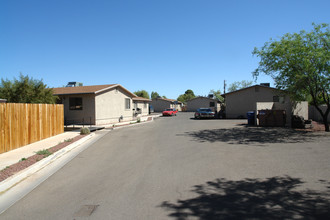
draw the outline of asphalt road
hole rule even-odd
[[[150,219],[293,219],[305,218],[326,219],[330,214],[330,159],[330,134],[319,133],[313,134],[285,129],[245,127],[246,120],[194,120],[191,113],[179,113],[178,116],[160,118],[151,123],[111,131],[84,151],[26,196],[2,214],[0,219]]]

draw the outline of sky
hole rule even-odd
[[[158,92],[162,96],[175,99],[189,89],[193,90],[196,95],[207,96],[212,89],[224,91],[224,79],[228,87],[234,81],[250,80],[256,84],[268,82],[275,86],[273,81],[269,76],[261,75],[255,82],[252,73],[258,66],[259,58],[252,55],[253,49],[262,47],[270,39],[277,39],[287,33],[294,33],[303,30],[310,31],[313,23],[330,23],[330,0],[323,0],[229,0],[77,0],[0,0],[0,78],[12,80],[22,74],[44,82],[49,87],[61,87],[72,81],[81,82],[85,85],[120,84],[132,92],[142,90]]]

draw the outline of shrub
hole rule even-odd
[[[44,155],[44,157],[47,157],[52,154],[48,149],[43,149],[45,150],[41,150],[35,153],[38,155]]]
[[[84,127],[80,129],[80,133],[81,135],[85,135],[90,133],[90,131],[88,127]]]

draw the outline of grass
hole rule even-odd
[[[47,149],[43,149],[45,150],[41,150],[35,153],[38,155],[44,155],[46,157],[50,156],[52,153]]]
[[[68,138],[70,139],[65,139],[64,142],[72,142],[73,140],[73,138]]]
[[[10,166],[6,166],[6,167],[1,170],[1,171],[5,171],[6,169],[10,168]]]

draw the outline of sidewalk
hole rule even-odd
[[[101,126],[109,129],[102,132],[93,132],[61,149],[47,157],[37,162],[0,182],[0,214],[3,212],[22,198],[28,193],[74,158],[81,152],[89,147],[90,144],[96,141],[112,130],[114,129],[118,129],[130,126],[136,126],[140,124],[139,122],[151,122],[155,118],[161,116],[158,114],[154,114],[145,117],[141,117],[139,120],[123,122],[115,124]],[[81,134],[79,128],[77,130],[66,132],[22,147],[12,151],[0,154],[0,170],[1,170],[18,162],[23,158],[27,158],[36,154],[37,151],[51,148],[66,140],[73,138]]]
[[[18,162],[23,158],[27,158],[36,154],[37,151],[50,148],[64,141],[75,137],[79,135],[80,135],[80,131],[76,129],[76,131],[65,132],[61,134],[51,137],[42,140],[16,149],[11,151],[0,154],[0,171],[8,166],[9,166]]]
[[[11,151],[0,154],[0,170],[2,170],[9,166],[18,162],[23,158],[27,158],[34,155],[41,150],[48,149],[64,141],[75,137],[80,135],[79,127],[77,127],[77,130],[70,131],[48,138],[42,140],[22,147]],[[124,122],[108,125],[104,125],[101,127],[110,128],[115,128],[135,124],[137,123],[136,119],[135,121],[130,121]],[[154,117],[158,117],[161,115],[155,114],[153,115],[145,116],[141,117],[141,122],[150,121],[150,116],[152,121]]]

